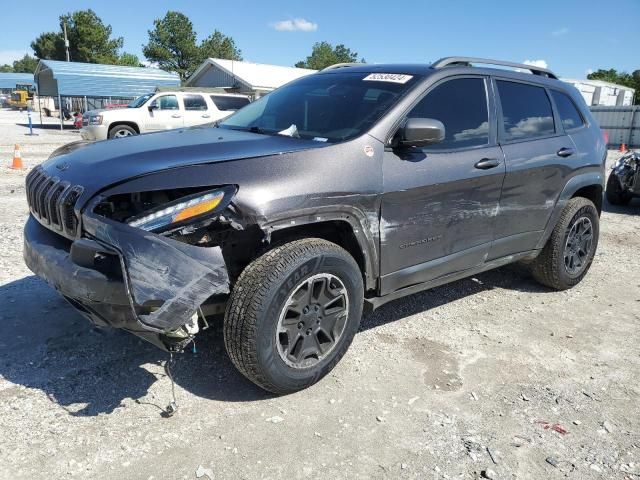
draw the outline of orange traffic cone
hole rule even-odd
[[[624,143],[623,142],[620,146],[619,151],[623,153],[627,151],[626,144]]]
[[[14,150],[14,154],[12,164],[10,168],[15,169],[23,169],[24,167],[22,160],[19,144],[15,144]]]

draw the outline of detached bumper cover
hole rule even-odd
[[[93,239],[67,240],[44,227],[30,215],[24,230],[24,256],[26,264],[32,271],[65,296],[84,307],[79,309],[93,320],[99,317],[99,322],[138,333],[142,331],[161,333],[177,329],[187,323],[203,302],[212,295],[229,294],[229,282],[226,268],[220,247],[205,248],[192,246],[105,219],[92,217],[84,219],[86,229]]]

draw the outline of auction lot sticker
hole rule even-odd
[[[377,81],[404,84],[414,77],[411,75],[404,74],[384,73],[372,73],[365,77],[362,81]]]

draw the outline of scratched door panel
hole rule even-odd
[[[386,151],[383,165],[384,189],[380,230],[381,244],[381,274],[387,274],[408,267],[464,251],[482,245],[487,247],[478,250],[468,258],[469,267],[482,262],[493,238],[493,221],[498,205],[504,173],[503,154],[499,147],[487,147],[447,153],[427,153],[420,151],[400,153]],[[474,164],[485,158],[500,159],[500,167],[485,170],[476,168]]]

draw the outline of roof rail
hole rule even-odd
[[[524,64],[505,61],[473,57],[445,57],[438,60],[432,64],[432,68],[441,68],[449,66],[470,66],[474,63],[480,64],[504,66],[518,69],[529,70],[532,74],[542,76],[553,79],[559,79],[556,75],[548,69],[531,65]]]
[[[356,62],[353,62],[349,63],[338,63],[327,67],[319,71],[327,71],[335,69],[348,67],[360,65],[363,65],[363,63]]]

